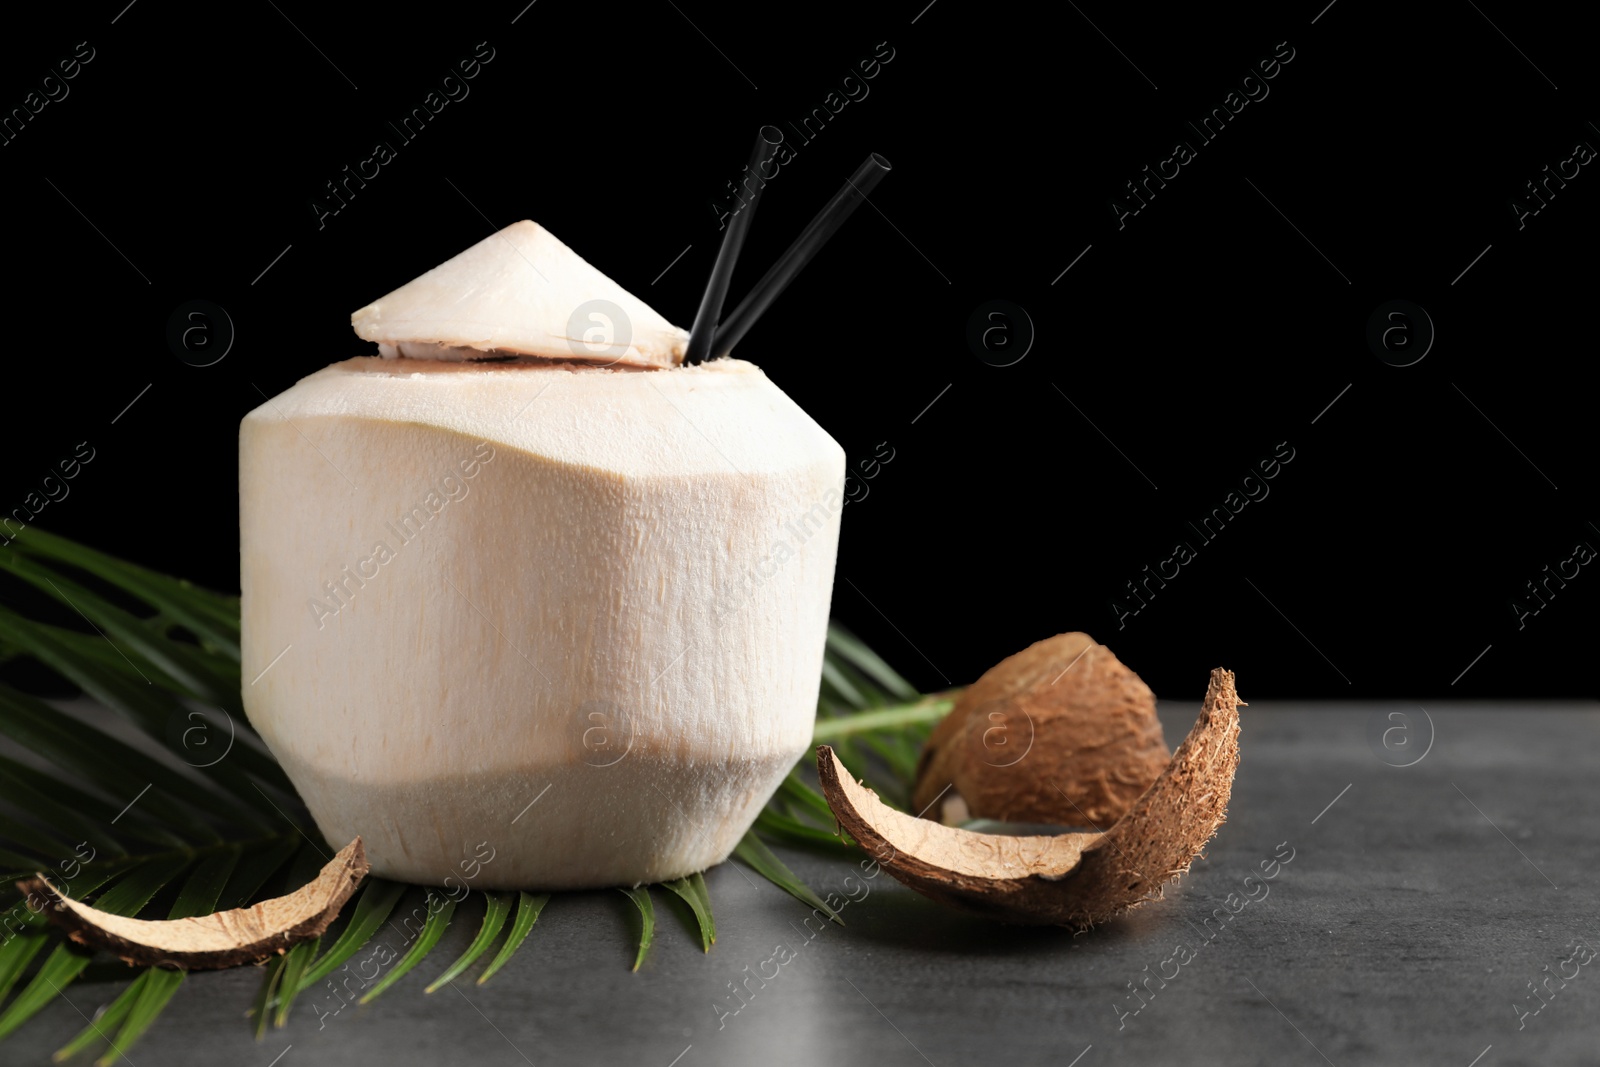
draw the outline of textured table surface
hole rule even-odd
[[[301,998],[289,1025],[255,1044],[242,1016],[258,986],[254,969],[191,976],[163,1018],[130,1055],[135,1064],[588,1064],[994,1064],[1438,1064],[1450,1067],[1593,1063],[1600,1058],[1600,961],[1576,942],[1600,947],[1600,833],[1593,768],[1600,745],[1600,708],[1590,704],[1528,706],[1379,704],[1310,706],[1261,702],[1243,711],[1241,764],[1228,820],[1202,861],[1159,902],[1087,935],[995,926],[949,913],[881,875],[868,881],[850,863],[786,849],[781,855],[817,889],[853,897],[842,910],[847,925],[811,933],[804,908],[756,875],[730,863],[708,873],[720,937],[710,955],[701,954],[672,905],[658,899],[656,943],[642,971],[631,974],[633,906],[614,891],[555,898],[517,958],[491,984],[421,990],[470,938],[476,921],[458,922],[431,959],[370,1007],[339,1010],[333,996]],[[120,985],[77,985],[0,1048],[0,1063],[43,1063]],[[1184,736],[1197,706],[1162,703],[1169,742]],[[1266,858],[1294,854],[1270,882],[1246,881]],[[1225,924],[1206,918],[1247,894],[1255,897]],[[735,1001],[729,982],[749,990]]]

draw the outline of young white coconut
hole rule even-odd
[[[361,836],[376,876],[482,888],[578,888],[660,881],[694,873],[724,860],[811,739],[834,568],[845,466],[841,447],[753,365],[736,359],[679,367],[684,334],[531,222],[516,223],[354,315],[358,333],[399,358],[354,358],[312,374],[243,419],[240,444],[243,667],[246,711],[332,842]],[[515,361],[469,362],[485,354]]]

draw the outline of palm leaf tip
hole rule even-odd
[[[452,981],[466,970],[493,945],[511,912],[512,898],[510,894],[497,892],[485,894],[485,913],[479,932],[467,949],[437,978],[423,992],[430,994]]]
[[[300,992],[322,981],[337,970],[366,945],[391,914],[407,888],[405,884],[373,877],[368,883],[356,905],[355,911],[332,947],[314,962],[301,979]]]
[[[902,700],[912,700],[918,696],[917,690],[858,638],[840,624],[830,621],[827,633],[827,649],[858,669],[880,685],[892,695]]]
[[[377,998],[423,961],[436,945],[449,925],[457,902],[446,895],[427,890],[427,915],[421,931],[408,951],[373,988],[360,998],[359,1003],[366,1004]]]
[[[36,973],[34,978],[0,1014],[0,1039],[8,1036],[51,1002],[64,988],[78,977],[89,962],[89,956],[76,953],[63,944],[58,944]]]
[[[702,942],[703,951],[707,952],[717,939],[708,891],[701,872],[691,876],[660,884],[682,900],[690,909],[697,926]]]
[[[549,893],[537,894],[520,892],[517,909],[511,930],[497,955],[477,980],[478,985],[484,984],[508,962],[527,938],[551,896]]]
[[[286,1027],[295,998],[300,991],[303,976],[316,954],[319,944],[317,939],[296,944],[284,957],[282,971],[279,977],[279,995],[273,1019],[273,1027],[280,1028]]]
[[[632,969],[636,973],[644,961],[653,939],[655,921],[653,903],[646,886],[618,889],[636,905],[641,917],[641,930],[637,952]]]
[[[30,927],[14,932],[0,947],[0,1004],[4,1003],[15,983],[25,972],[28,966],[49,940],[48,933],[30,923]]]
[[[170,1001],[186,978],[185,971],[162,968],[152,968],[145,972],[143,985],[129,1009],[120,1029],[108,1049],[96,1062],[96,1067],[108,1067],[125,1057],[124,1050],[131,1047],[151,1026]]]
[[[832,921],[842,926],[844,921],[837,911],[829,905],[790,870],[753,831],[747,832],[735,849],[734,854],[764,877],[808,906],[825,914]]]
[[[266,963],[262,981],[252,1008],[247,1014],[253,1021],[254,1036],[258,1042],[264,1039],[271,1013],[270,1008],[275,1000],[281,984],[286,959],[280,956]]]
[[[98,1011],[79,1034],[53,1054],[52,1059],[56,1062],[62,1062],[101,1044],[112,1043],[111,1035],[120,1027],[128,1016],[149,976],[149,972],[142,972],[124,990],[108,1004]]]

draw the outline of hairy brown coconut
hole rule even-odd
[[[1155,781],[1171,760],[1150,688],[1109,650],[1084,633],[1072,632],[1042,640],[996,664],[962,694],[949,716],[934,729],[920,757],[913,795],[913,810],[937,821],[956,797],[973,817],[1104,829],[1121,817]]]

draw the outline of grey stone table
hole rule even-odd
[[[1228,821],[1194,870],[1159,901],[1090,934],[994,926],[948,912],[881,875],[868,881],[850,863],[791,850],[782,854],[813,886],[845,896],[845,928],[807,929],[805,909],[762,879],[731,863],[708,873],[721,937],[704,955],[665,900],[658,901],[656,943],[642,971],[632,975],[631,905],[617,892],[556,897],[516,960],[486,987],[469,982],[425,996],[421,989],[470,938],[474,922],[459,923],[427,964],[369,1007],[322,1015],[303,997],[288,1026],[255,1044],[243,1016],[259,979],[252,969],[193,976],[131,1057],[136,1065],[634,1064],[687,1067],[709,1064],[1134,1064],[1432,1064],[1454,1067],[1600,1062],[1600,961],[1584,945],[1600,947],[1600,833],[1593,768],[1600,741],[1597,705],[1429,705],[1294,705],[1260,703],[1243,711],[1242,760]],[[77,985],[0,1048],[0,1064],[41,1064],[119,986]],[[1169,740],[1183,737],[1198,707],[1162,704]],[[1293,854],[1269,882],[1259,879],[1261,861]]]

